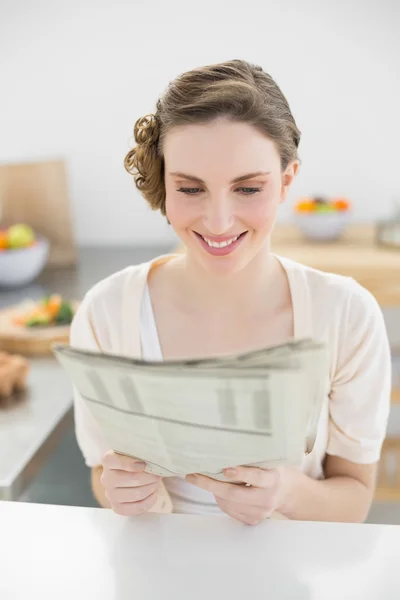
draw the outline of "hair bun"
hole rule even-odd
[[[134,136],[135,140],[138,144],[145,145],[150,145],[154,144],[158,142],[160,130],[159,123],[157,117],[153,114],[148,114],[138,119],[135,124],[134,129]]]

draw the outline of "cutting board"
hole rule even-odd
[[[19,354],[30,356],[43,356],[52,354],[52,343],[69,343],[70,326],[61,325],[49,327],[27,328],[22,326],[18,326],[13,323],[13,317],[20,313],[21,309],[19,306],[12,306],[0,311],[0,351],[4,351]]]
[[[1,223],[5,226],[24,222],[50,241],[50,253],[47,265],[55,267],[76,264],[77,256],[76,245],[74,237],[69,195],[67,166],[63,160],[49,160],[36,162],[0,164]]]

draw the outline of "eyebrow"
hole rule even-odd
[[[250,179],[262,175],[267,175],[271,173],[271,171],[263,172],[265,171],[259,171],[240,176],[232,180],[231,183],[236,183]],[[194,181],[201,183],[205,185],[205,181],[198,177],[180,172],[170,172],[169,175],[183,179]]]

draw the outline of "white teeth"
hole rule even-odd
[[[238,239],[239,236],[237,236],[227,241],[222,242],[220,243],[212,241],[202,236],[203,238],[207,243],[210,247],[221,248],[225,247],[231,244]]]

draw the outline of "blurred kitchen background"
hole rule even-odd
[[[276,251],[305,260],[335,256],[339,273],[343,269],[371,289],[382,305],[393,350],[396,386],[400,330],[400,186],[398,174],[400,127],[400,36],[400,4],[390,0],[350,0],[345,3],[306,0],[229,2],[203,0],[195,5],[176,0],[169,2],[71,0],[67,3],[51,0],[16,0],[12,3],[0,2],[0,349],[9,353],[0,358],[0,498],[32,502],[96,506],[90,488],[89,475],[74,436],[70,384],[45,348],[54,337],[68,334],[68,312],[94,283],[116,270],[175,248],[177,240],[163,217],[151,211],[123,167],[123,159],[131,143],[135,119],[154,110],[157,98],[172,78],[193,67],[239,57],[259,64],[272,75],[286,96],[302,134],[299,151],[302,162],[300,173],[278,217]],[[400,524],[400,395],[394,384],[392,411],[376,499],[369,521]],[[52,294],[52,319],[58,320],[45,337],[35,338],[19,320],[22,309]],[[335,239],[317,246],[312,237],[320,233]],[[27,363],[14,361],[18,354],[26,356]],[[46,318],[37,310],[30,318]]]

